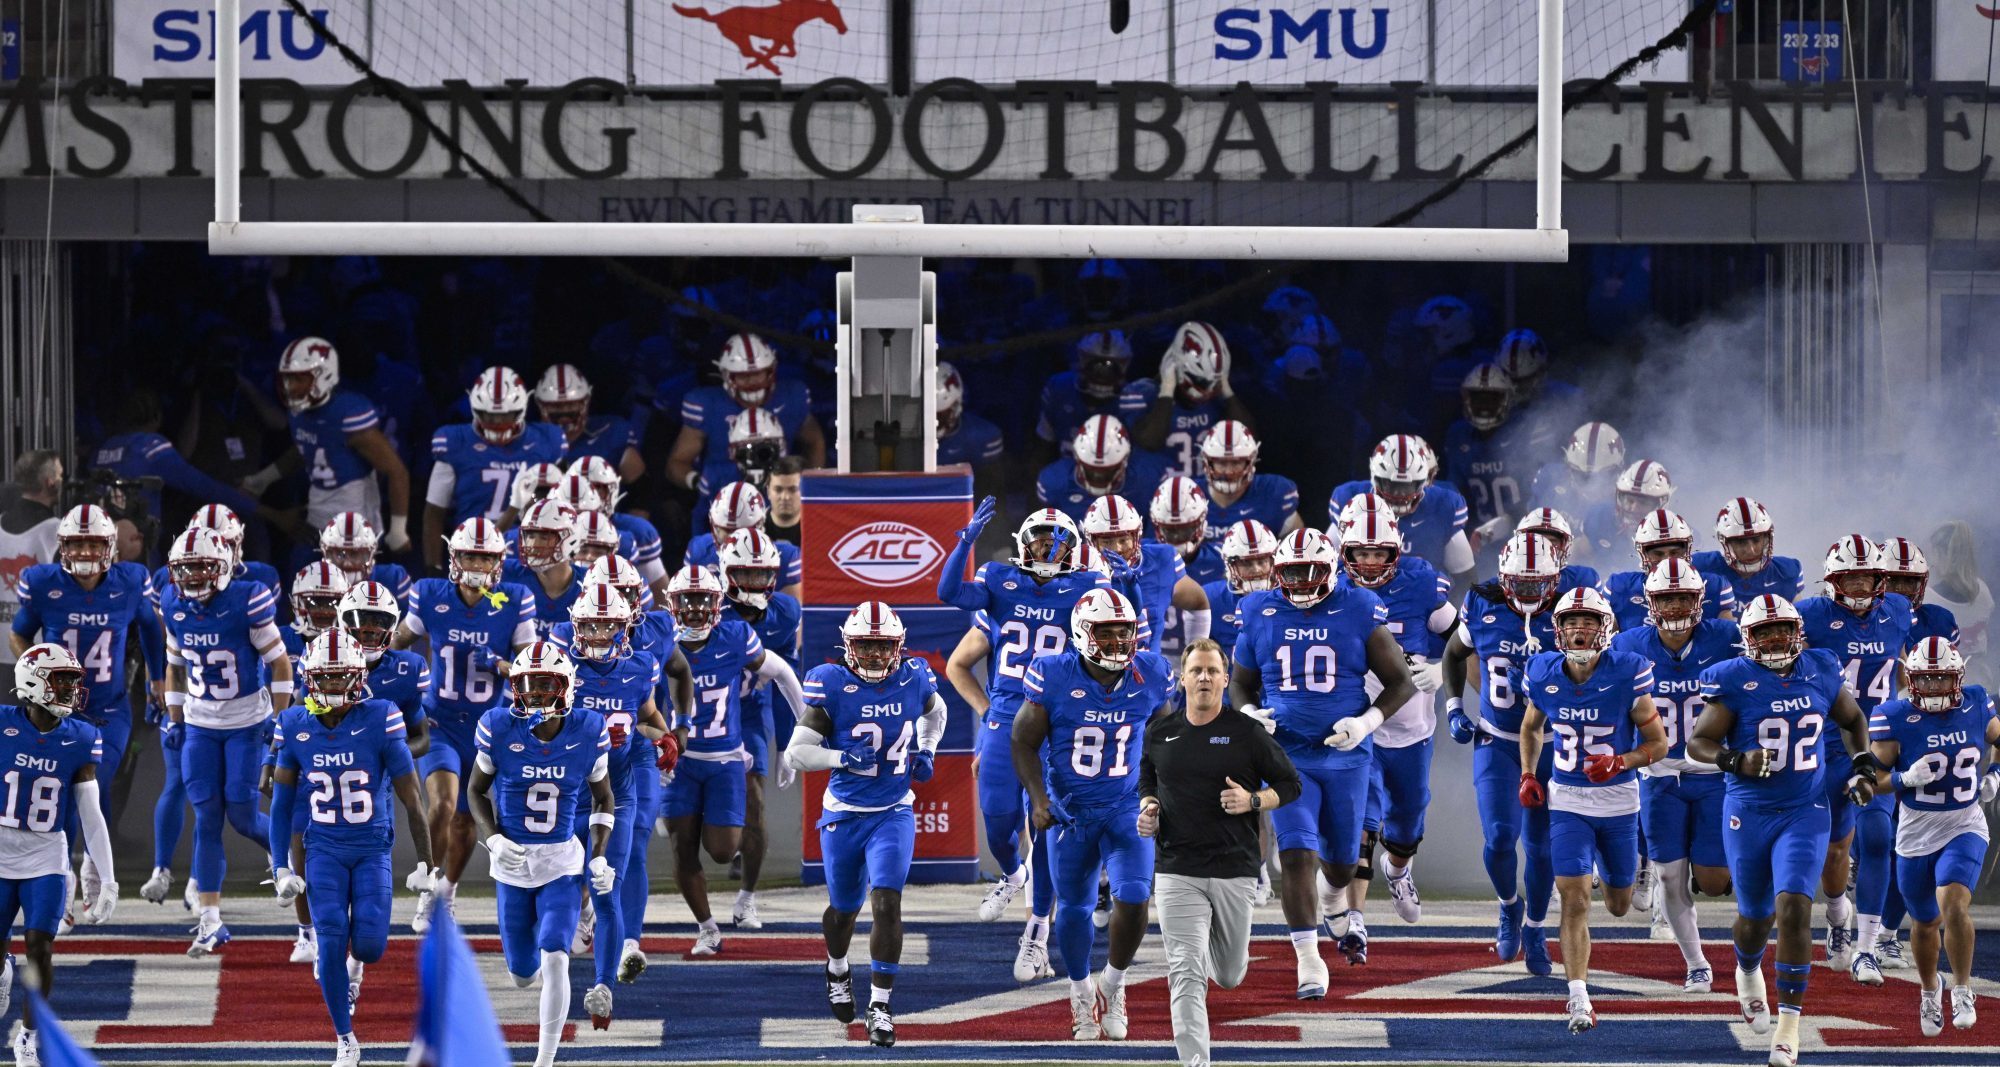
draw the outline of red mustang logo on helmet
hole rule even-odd
[[[764,68],[775,74],[783,74],[772,60],[798,55],[794,39],[799,27],[816,20],[825,21],[841,34],[847,33],[847,27],[835,0],[779,0],[774,5],[759,7],[742,6],[715,12],[673,4],[673,10],[682,16],[713,23],[726,40],[734,44],[747,60],[746,69]],[[762,48],[758,41],[767,42]]]

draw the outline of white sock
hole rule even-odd
[[[314,927],[307,925],[298,925],[299,936],[309,941],[316,941],[316,935]]]
[[[457,883],[449,879],[441,879],[434,885],[434,893],[437,899],[454,902],[457,889]]]
[[[1399,880],[1406,876],[1413,863],[1413,858],[1410,864],[1398,866],[1394,856],[1385,856],[1383,869],[1389,879]]]
[[[1539,930],[1543,927],[1543,922],[1524,917],[1523,924],[1524,930]]]
[[[1662,864],[1658,866],[1660,905],[1684,957],[1684,962],[1689,969],[1708,966],[1701,947],[1700,934],[1689,875],[1689,861],[1682,859]]]
[[[538,1058],[552,1060],[561,1038],[570,1003],[569,953],[561,951],[541,953],[541,971],[542,985],[540,995]]]
[[[1587,984],[1587,980],[1568,980],[1568,987],[1569,995],[1573,997],[1581,997],[1588,998]]]
[[[1026,924],[1024,934],[1032,940],[1045,945],[1049,939],[1050,925],[1050,918],[1043,916],[1031,916]]]
[[[1882,923],[1880,915],[1859,915],[1857,944],[1860,951],[1873,953],[1881,933]]]
[[[1315,878],[1318,904],[1321,914],[1329,917],[1346,911],[1344,894],[1336,891],[1322,869],[1315,872]]]
[[[641,947],[640,942],[634,938],[627,938],[623,940],[621,947],[621,953],[627,953],[640,951]]]
[[[755,893],[752,891],[738,889],[736,896],[736,906],[740,911],[746,903],[754,903]]]
[[[1094,996],[1094,991],[1091,981],[1087,978],[1082,980],[1070,980],[1072,998]]]
[[[1018,888],[1024,885],[1028,876],[1029,868],[1025,863],[1006,876],[1005,880],[1011,885]]]
[[[1114,993],[1121,988],[1126,974],[1126,969],[1116,967],[1108,963],[1100,976],[1100,984],[1108,996]]]
[[[1316,928],[1290,931],[1290,936],[1295,952],[1301,962],[1319,959],[1317,944],[1320,931]]]
[[[871,1004],[877,1003],[885,1005],[890,1003],[892,988],[871,982]]]
[[[1853,920],[1854,910],[1851,899],[1844,893],[1827,902],[1825,912],[1829,927],[1847,928]]]
[[[1798,1048],[1798,1037],[1800,1022],[1800,1013],[1795,1010],[1786,1010],[1781,1006],[1777,1019],[1777,1024],[1773,1037],[1773,1044],[1785,1044],[1795,1050]]]
[[[199,914],[199,920],[203,923],[220,922],[219,905],[205,905],[200,907]]]
[[[711,917],[699,923],[699,927],[702,931],[709,932],[715,932],[719,930],[717,923],[712,914]]]
[[[827,966],[829,972],[837,977],[848,974],[850,970],[849,960],[845,957],[836,958],[829,955]]]

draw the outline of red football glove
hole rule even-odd
[[[609,724],[608,731],[611,746],[615,749],[623,749],[629,736],[628,727],[622,722]]]
[[[1592,783],[1604,783],[1621,774],[1627,769],[1620,754],[1599,753],[1586,757],[1584,764],[1585,775]]]
[[[1518,793],[1521,804],[1526,808],[1540,808],[1546,805],[1547,798],[1545,788],[1533,773],[1525,773],[1521,776]]]
[[[659,751],[656,763],[657,769],[662,772],[670,771],[676,764],[680,755],[680,746],[674,734],[669,732],[656,741]]]

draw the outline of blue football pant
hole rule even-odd
[[[1910,917],[1921,924],[1936,921],[1941,913],[1936,893],[1940,887],[1955,883],[1974,890],[1977,886],[1989,842],[1969,832],[1959,834],[1937,851],[1924,856],[1897,858],[1898,876]]]
[[[1723,802],[1726,784],[1721,773],[1662,775],[1641,778],[1641,823],[1647,857],[1658,865],[1686,859],[1698,866],[1725,867],[1728,862],[1723,840]]]
[[[526,888],[496,882],[498,918],[504,957],[509,973],[522,982],[530,980],[540,973],[541,954],[545,952],[568,952],[571,939],[580,916],[582,895],[587,883],[583,874],[558,876],[540,887]]]
[[[222,835],[225,822],[239,833],[266,848],[269,842],[268,816],[259,809],[257,785],[265,749],[262,724],[224,730],[185,725],[186,737],[180,753],[187,796],[194,808],[196,833],[192,876],[202,891],[217,892],[222,887],[226,865]]]
[[[1485,838],[1484,859],[1489,878],[1499,898],[1504,901],[1517,895],[1517,843],[1526,845],[1525,884],[1521,886],[1528,921],[1545,921],[1555,879],[1550,842],[1550,817],[1547,808],[1523,809],[1519,800],[1521,767],[1518,743],[1481,732],[1474,745],[1474,786]],[[1536,775],[1546,783],[1552,769],[1554,744],[1543,745]]]
[[[346,961],[349,955],[367,965],[378,961],[386,951],[393,900],[391,856],[387,851],[356,853],[317,847],[307,850],[303,875],[319,951],[316,972],[336,1035],[352,1032]]]
[[[830,906],[837,912],[856,913],[861,909],[870,888],[902,892],[907,882],[914,851],[915,821],[912,807],[899,806],[876,812],[829,812],[821,818],[818,829]]]
[[[1150,898],[1154,861],[1154,841],[1138,834],[1136,826],[1136,796],[1128,803],[1105,809],[1072,809],[1072,820],[1050,830],[1051,863],[1056,896],[1053,929],[1069,978],[1081,981],[1090,975],[1094,928],[1091,917],[1096,907],[1099,869],[1108,867],[1112,899],[1129,904],[1143,903]]]
[[[1724,807],[1726,825],[1725,840],[1729,868],[1740,915],[1751,920],[1765,920],[1775,915],[1775,894],[1790,893],[1812,898],[1817,891],[1830,839],[1831,814],[1823,801],[1809,802],[1793,808],[1766,809],[1726,799]]]

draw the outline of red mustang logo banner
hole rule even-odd
[[[709,22],[747,59],[746,70],[765,69],[775,75],[783,74],[773,60],[797,56],[795,37],[801,27],[813,21],[825,21],[841,35],[847,34],[847,26],[839,8],[832,0],[780,0],[774,5],[757,7],[741,6],[717,11],[674,4],[673,10],[684,17]]]

